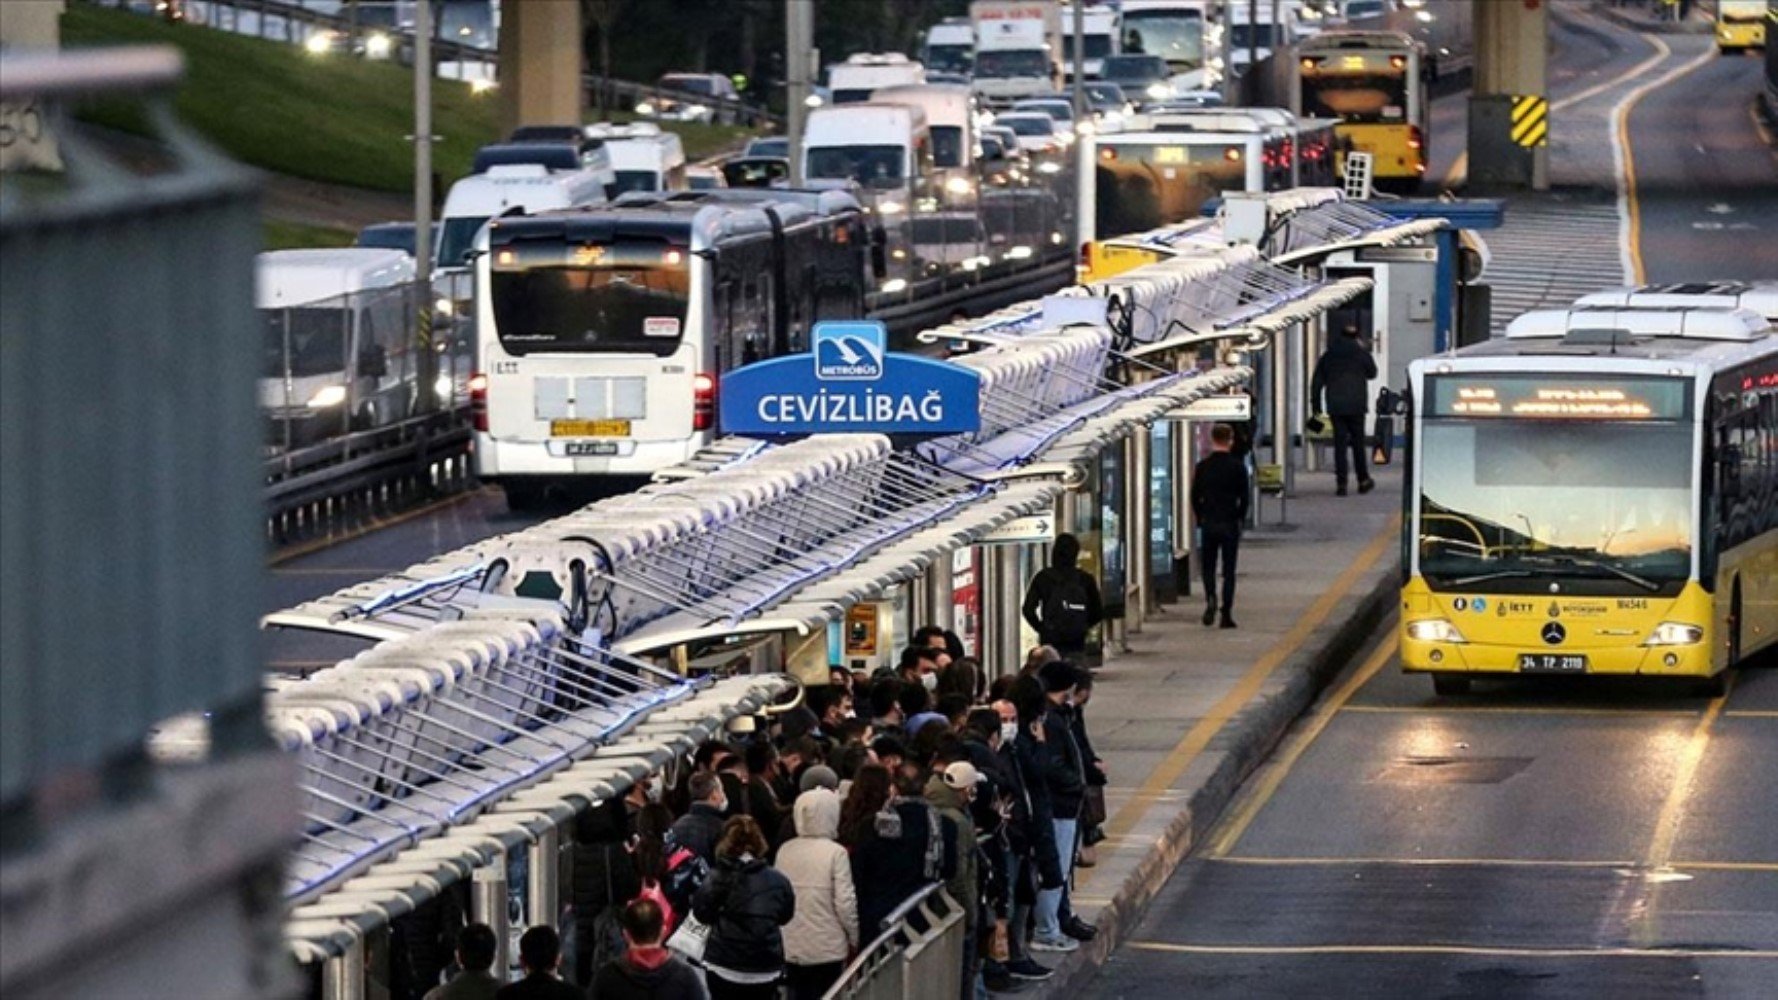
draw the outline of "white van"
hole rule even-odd
[[[601,122],[586,126],[584,131],[587,138],[603,140],[605,150],[609,155],[616,180],[609,194],[613,198],[626,192],[682,190],[686,188],[686,159],[680,135],[665,131],[650,122],[621,125]]]
[[[404,419],[412,412],[416,394],[416,361],[411,349],[408,306],[417,272],[413,258],[400,250],[383,248],[284,249],[257,255],[256,304],[263,322],[265,357],[258,384],[259,407],[272,419],[271,443],[282,448],[302,447],[333,435],[382,426]]]
[[[514,212],[525,214],[604,203],[608,197],[609,174],[590,170],[555,171],[534,162],[492,166],[487,173],[469,176],[454,184],[445,200],[435,262],[435,274],[468,268],[476,236],[489,219]]]
[[[798,153],[803,159],[805,180],[812,187],[832,187],[854,181],[869,192],[923,192],[933,169],[932,144],[925,111],[919,106],[870,103],[815,109],[806,118],[802,148]]]
[[[1093,6],[1082,9],[1083,49],[1080,60],[1084,65],[1085,80],[1099,79],[1104,57],[1121,53],[1121,13],[1117,8],[1106,6]],[[1071,5],[1060,8],[1060,22],[1062,26],[1065,82],[1072,80],[1076,72],[1073,33],[1074,13]]]
[[[916,85],[925,83],[925,68],[919,63],[911,61],[901,53],[874,54],[863,53],[853,55],[844,63],[834,64],[828,67],[828,81],[832,105],[860,103],[870,100],[875,92],[886,87]]]

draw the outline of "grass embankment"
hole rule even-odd
[[[264,250],[348,247],[353,245],[357,234],[347,230],[329,227],[309,225],[265,217],[262,223]]]
[[[175,107],[182,120],[237,159],[263,169],[300,178],[371,190],[404,192],[412,190],[412,72],[397,64],[337,55],[316,57],[296,46],[75,3],[70,4],[62,20],[63,44],[69,46],[160,43],[178,46],[186,59],[186,78],[177,91]],[[440,79],[434,83],[434,164],[447,185],[467,172],[476,149],[499,138],[497,94],[473,94],[465,83]],[[733,126],[670,123],[666,127],[681,134],[689,159],[700,159],[741,143],[750,130]],[[90,117],[102,124],[142,131],[139,116],[126,107],[96,107]],[[634,115],[612,115],[622,121]]]

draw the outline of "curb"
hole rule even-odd
[[[1633,14],[1601,2],[1594,2],[1591,7],[1593,12],[1619,25],[1636,31],[1663,34],[1682,34],[1705,35],[1713,34],[1714,26],[1710,20],[1701,20],[1695,17],[1679,22],[1661,21]]]
[[[1340,622],[1317,647],[1301,651],[1279,668],[1287,678],[1283,689],[1253,700],[1215,742],[1226,753],[1223,761],[1205,784],[1196,789],[1153,846],[1096,916],[1098,935],[1055,967],[1055,974],[1028,995],[1045,998],[1078,995],[1145,915],[1146,909],[1190,851],[1210,832],[1241,786],[1373,632],[1398,599],[1399,583],[1395,560],[1390,560],[1369,589],[1361,597],[1344,599],[1335,611]]]

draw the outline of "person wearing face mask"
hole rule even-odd
[[[671,831],[675,842],[696,854],[708,864],[714,864],[716,845],[721,833],[728,804],[723,784],[715,774],[699,773],[692,776],[689,787],[692,802],[689,810],[674,823]]]
[[[1030,958],[1027,928],[1042,891],[1062,887],[1063,875],[1055,846],[1053,814],[1046,778],[1050,752],[1045,736],[1044,721],[1050,704],[1042,683],[1033,676],[1020,676],[1009,688],[1005,699],[995,704],[1004,730],[1009,721],[1016,727],[1016,738],[1000,750],[1009,763],[1016,784],[1012,794],[1012,810],[1008,825],[1009,871],[1013,881],[1009,891],[1009,960],[1006,968],[1013,978],[1031,981],[1047,979],[1053,971]]]
[[[1011,885],[1009,823],[1013,807],[1012,796],[1018,782],[1009,757],[999,752],[1007,736],[998,709],[979,707],[969,712],[962,733],[961,747],[965,758],[983,777],[971,806],[971,818],[975,826],[980,853],[981,895],[985,903],[980,923],[983,944],[996,939],[1009,940],[1010,892]],[[1003,961],[995,960],[990,949],[984,949],[988,954],[983,963],[983,980],[991,990],[1009,989],[1012,978]],[[1016,739],[1016,716],[1009,727]]]
[[[948,664],[948,655],[941,649],[915,645],[904,649],[898,664],[897,675],[904,685],[918,685],[924,687],[929,693],[936,690],[941,656]]]
[[[1077,919],[1064,924],[1061,915],[1064,891],[1074,863],[1086,786],[1086,765],[1073,732],[1071,700],[1077,682],[1075,665],[1064,659],[1047,665],[1038,672],[1049,704],[1042,729],[1049,753],[1044,775],[1053,814],[1055,848],[1062,884],[1041,891],[1035,912],[1036,926],[1032,947],[1040,951],[1065,952],[1076,950],[1078,941],[1091,939],[1092,929]]]

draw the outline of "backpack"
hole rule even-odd
[[[1092,624],[1088,617],[1088,596],[1082,572],[1077,570],[1057,570],[1040,606],[1043,638],[1052,643],[1072,647],[1082,645]]]

